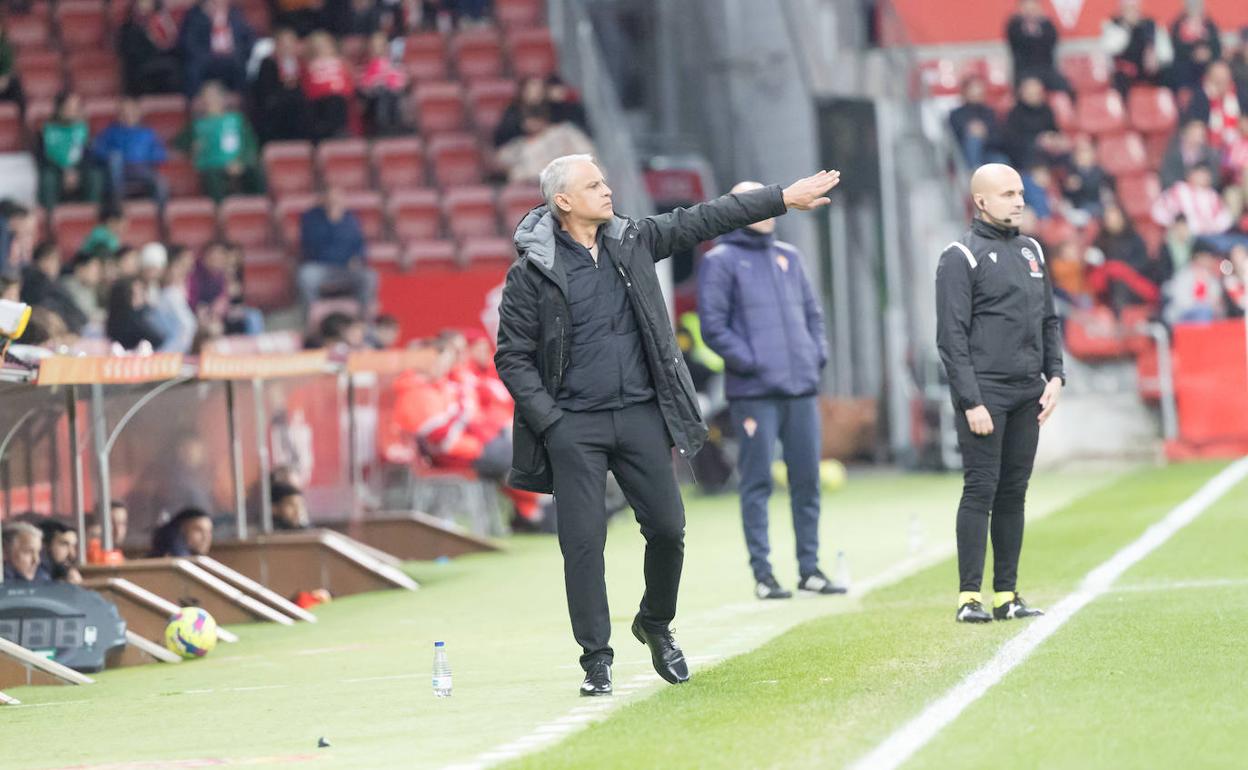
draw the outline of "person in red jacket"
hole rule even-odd
[[[315,32],[307,38],[308,55],[302,78],[303,91],[309,103],[310,131],[314,142],[343,134],[346,130],[348,117],[348,99],[353,91],[351,74],[346,62],[338,53],[334,40],[327,32]]]

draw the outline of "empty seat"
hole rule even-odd
[[[410,241],[404,249],[403,260],[405,265],[412,269],[432,268],[451,269],[458,267],[455,245],[451,240],[429,240]]]
[[[263,161],[269,191],[274,195],[309,192],[315,189],[312,161],[313,150],[311,143],[304,141],[269,142],[263,149]]]
[[[557,58],[553,42],[548,29],[544,28],[517,30],[508,33],[507,46],[513,74],[520,78],[532,76],[544,77],[556,71],[557,67]]]
[[[98,207],[93,203],[70,203],[60,205],[54,208],[51,214],[51,232],[54,239],[66,259],[78,249],[87,235],[95,226],[98,220]]]
[[[1118,180],[1117,188],[1119,197],[1124,210],[1132,220],[1145,220],[1149,218],[1154,201],[1161,195],[1161,187],[1156,174],[1148,173]]]
[[[448,82],[429,82],[417,84],[413,96],[417,111],[420,130],[426,135],[441,132],[462,130],[466,124],[463,94],[459,84]]]
[[[536,26],[542,22],[544,0],[495,0],[494,4],[493,15],[497,22],[505,28],[515,28]]]
[[[1060,68],[1074,90],[1082,96],[1086,94],[1101,92],[1108,89],[1111,70],[1109,62],[1106,57],[1099,53],[1074,55],[1063,58],[1060,64]]]
[[[425,183],[425,168],[423,144],[417,137],[395,137],[375,140],[370,151],[379,186],[384,191],[389,192],[397,189],[419,187]]]
[[[1079,130],[1094,134],[1105,134],[1122,132],[1126,127],[1126,114],[1122,100],[1117,91],[1111,90],[1097,93],[1086,93],[1081,96],[1076,105],[1076,120]]]
[[[140,246],[144,244],[163,240],[161,229],[161,224],[159,211],[154,201],[142,200],[125,202],[123,209],[126,225],[126,242]]]
[[[366,247],[366,259],[369,267],[383,275],[401,272],[403,268],[403,253],[401,247],[396,243],[385,241],[374,241],[368,243]]]
[[[167,143],[177,136],[187,124],[187,101],[183,96],[173,94],[143,96],[140,101],[141,118],[144,125],[149,127]]]
[[[11,44],[20,49],[36,49],[45,48],[49,45],[50,37],[50,31],[47,17],[40,14],[31,13],[22,15],[10,14],[7,19],[6,25],[6,35]]]
[[[223,201],[220,208],[220,218],[223,235],[226,239],[237,243],[246,248],[270,246],[275,242],[270,201],[265,196],[230,196]]]
[[[438,32],[427,32],[408,36],[404,42],[403,62],[410,76],[416,81],[429,80],[441,80],[447,77],[447,56],[445,40]]]
[[[215,203],[210,198],[183,198],[171,200],[166,207],[165,217],[169,240],[197,250],[217,239],[217,223]]]
[[[1163,87],[1137,86],[1130,91],[1128,97],[1128,109],[1131,125],[1137,130],[1146,134],[1170,133],[1175,129],[1178,119],[1178,111],[1171,90]]]
[[[83,111],[92,136],[98,136],[99,133],[117,120],[120,109],[119,99],[112,97],[97,97],[85,100]]]
[[[344,195],[344,203],[347,209],[355,214],[361,226],[366,241],[373,241],[385,240],[386,236],[385,217],[381,194],[373,191],[355,191]]]
[[[429,144],[429,153],[432,163],[436,182],[442,187],[478,183],[483,175],[483,164],[480,150],[475,139],[469,135],[447,134],[433,137]]]
[[[458,239],[476,236],[497,236],[499,232],[494,190],[487,186],[452,187],[443,196],[443,205],[449,232]]]
[[[514,184],[506,187],[499,194],[499,209],[502,220],[503,234],[511,233],[527,213],[534,207],[544,202],[538,185]]]
[[[40,99],[28,102],[25,115],[25,120],[27,128],[33,133],[38,133],[52,115],[54,110],[52,99]]]
[[[1170,134],[1147,134],[1144,138],[1145,149],[1150,168],[1160,169],[1165,156],[1168,151],[1171,140]]]
[[[57,4],[56,13],[61,42],[66,50],[86,50],[102,48],[106,43],[107,29],[104,4],[95,0],[62,0]]]
[[[37,52],[23,53],[17,58],[17,69],[20,75],[23,92],[28,101],[53,98],[64,88],[64,81],[60,56],[54,52],[42,50]]]
[[[316,157],[321,176],[327,186],[332,186],[345,190],[364,190],[372,188],[372,178],[369,166],[367,142],[360,139],[338,139],[321,142],[316,151]]]
[[[496,77],[503,73],[503,64],[502,45],[497,31],[492,28],[481,28],[462,31],[457,34],[453,42],[454,57],[459,75],[465,79]]]
[[[0,152],[12,152],[20,150],[23,145],[23,130],[19,108],[16,104],[9,102],[0,102]]]
[[[115,55],[108,51],[88,51],[71,54],[68,61],[68,72],[74,90],[84,97],[114,97],[121,93],[120,70],[120,63]]]
[[[467,239],[461,248],[460,255],[461,263],[470,268],[506,269],[514,262],[516,255],[515,247],[510,239],[498,237],[477,237]]]
[[[1148,158],[1144,144],[1138,134],[1129,133],[1103,137],[1098,144],[1098,157],[1100,165],[1109,173],[1118,177],[1140,174],[1148,170]]]
[[[169,186],[169,193],[171,197],[194,197],[200,195],[198,174],[188,156],[181,152],[170,150],[166,161],[161,167],[161,172],[164,176]]]
[[[516,81],[508,79],[487,79],[470,83],[467,90],[468,101],[471,106],[473,121],[479,131],[491,135],[508,107],[515,97],[517,89]]]
[[[243,294],[246,304],[266,311],[281,309],[294,303],[293,290],[294,260],[289,257],[280,249],[264,248],[244,249],[243,266]]]
[[[387,201],[387,210],[395,235],[400,241],[421,240],[437,238],[441,233],[441,213],[439,205],[439,197],[436,191],[425,189],[396,190]]]
[[[281,237],[289,249],[297,249],[300,241],[300,218],[305,211],[318,205],[318,199],[316,195],[304,193],[286,195],[277,200],[274,211]]]

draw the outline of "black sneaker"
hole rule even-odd
[[[996,620],[1005,620],[1041,616],[1045,614],[1042,609],[1029,607],[1020,595],[1015,593],[1013,599],[1000,606],[994,608],[993,615]]]
[[[757,581],[755,591],[757,598],[765,600],[772,599],[787,599],[793,597],[790,591],[783,589],[772,575],[769,575],[764,578]]]
[[[799,591],[813,595],[830,595],[847,593],[847,588],[833,584],[821,571],[818,570],[801,578],[798,585]]]
[[[973,600],[960,605],[955,618],[958,622],[969,623],[986,623],[991,622],[992,616],[985,610],[979,601]]]
[[[591,664],[580,688],[580,695],[585,697],[612,695],[612,679],[611,664],[604,661],[599,661]]]

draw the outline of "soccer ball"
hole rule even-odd
[[[819,471],[821,488],[825,492],[834,492],[844,487],[846,482],[846,469],[842,463],[834,459],[825,459],[820,462]],[[772,466],[772,477],[775,487],[783,489],[788,487],[787,467],[782,460],[775,460]]]
[[[203,657],[214,648],[217,642],[217,628],[215,620],[206,610],[196,607],[185,607],[169,620],[165,633],[165,644],[169,650],[187,659]]]

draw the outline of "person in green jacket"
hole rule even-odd
[[[63,91],[56,97],[53,114],[41,130],[40,203],[49,210],[64,200],[97,200],[99,193],[98,176],[85,161],[89,135],[88,125],[83,115],[81,99],[75,92]]]
[[[259,162],[258,142],[249,121],[239,111],[226,109],[225,92],[217,82],[208,82],[200,92],[202,111],[175,141],[176,145],[190,152],[193,162],[200,176],[201,188],[208,196],[218,202],[230,193],[259,194],[264,193],[264,181]]]

